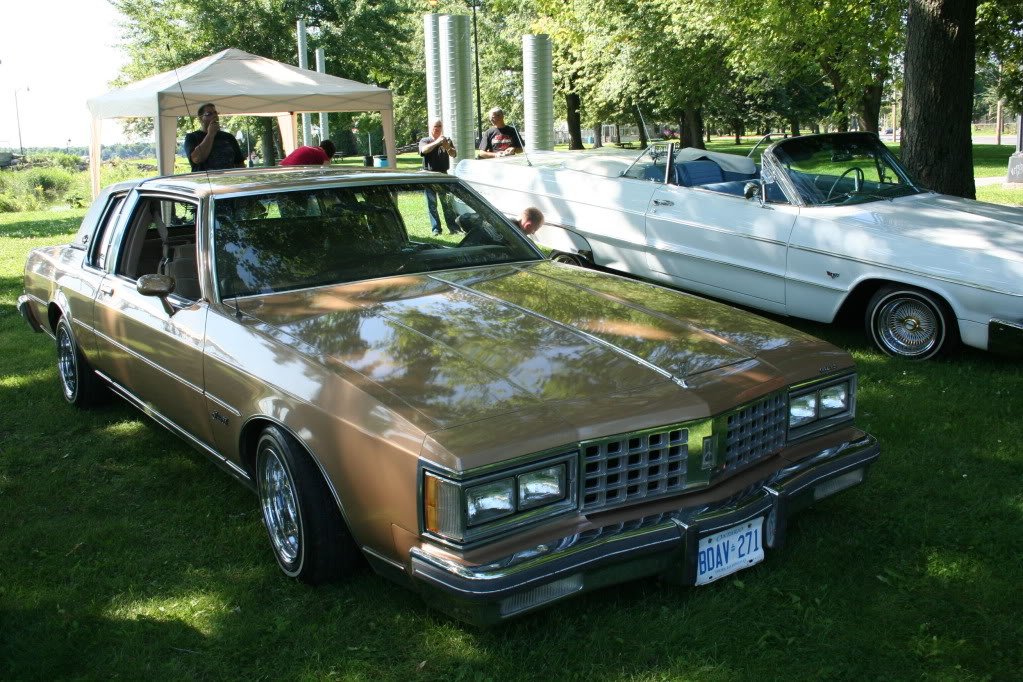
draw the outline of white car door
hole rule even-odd
[[[777,313],[785,314],[787,257],[788,242],[799,208],[785,203],[760,203],[757,199],[674,185],[661,185],[651,198],[646,219],[646,235],[649,248],[648,267],[655,276],[675,286]]]

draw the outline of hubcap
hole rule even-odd
[[[885,303],[876,318],[876,328],[878,337],[887,349],[894,354],[913,357],[925,354],[932,350],[937,343],[939,327],[936,312],[931,308],[914,298],[897,298]]]
[[[260,493],[262,511],[275,551],[287,563],[292,563],[298,558],[300,550],[299,513],[295,488],[286,468],[275,451],[271,449],[267,451],[263,460],[264,464],[260,473],[261,478]]]
[[[63,390],[66,398],[70,400],[75,396],[77,385],[77,371],[75,349],[69,333],[62,326],[58,331],[57,353],[58,357],[58,369]]]
[[[568,254],[559,254],[552,259],[556,262],[574,265],[577,266],[581,266],[582,262],[578,257]]]

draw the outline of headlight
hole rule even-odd
[[[565,512],[576,508],[578,503],[573,482],[577,451],[557,457],[556,462],[538,466],[534,463],[487,476],[463,481],[454,480],[431,471],[424,472],[423,489],[423,527],[427,532],[458,543],[467,543]]]
[[[789,409],[789,427],[797,427],[810,422],[817,418],[817,392],[790,398]]]
[[[466,496],[467,526],[473,526],[509,515],[515,512],[515,479],[507,478],[466,489]]]
[[[854,375],[838,379],[827,380],[794,388],[789,395],[789,410],[788,421],[790,438],[802,436],[828,426],[850,420],[854,417],[856,380]]]
[[[565,496],[564,474],[565,468],[563,464],[557,466],[526,473],[518,476],[518,506],[520,510],[528,509],[559,500]]]

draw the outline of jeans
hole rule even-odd
[[[432,189],[424,190],[433,233],[438,235],[441,231],[441,227],[437,209],[437,204],[438,196],[436,191]],[[448,228],[449,233],[454,233],[460,231],[455,221],[456,217],[450,203],[450,198],[447,192],[442,192],[439,197],[441,206],[444,216],[444,220]]]

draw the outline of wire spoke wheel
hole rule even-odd
[[[887,355],[917,360],[929,359],[954,347],[958,340],[954,314],[943,301],[929,292],[911,287],[888,286],[879,290],[872,298],[867,308],[866,317],[867,328],[872,339],[879,349]]]
[[[288,471],[277,452],[271,448],[266,448],[260,471],[260,498],[263,515],[274,550],[284,563],[293,563],[299,558],[301,551],[300,512],[294,483]]]
[[[78,387],[78,369],[76,348],[69,332],[65,326],[59,325],[57,331],[57,350],[58,372],[61,385],[65,398],[69,401],[73,401],[77,393]]]

